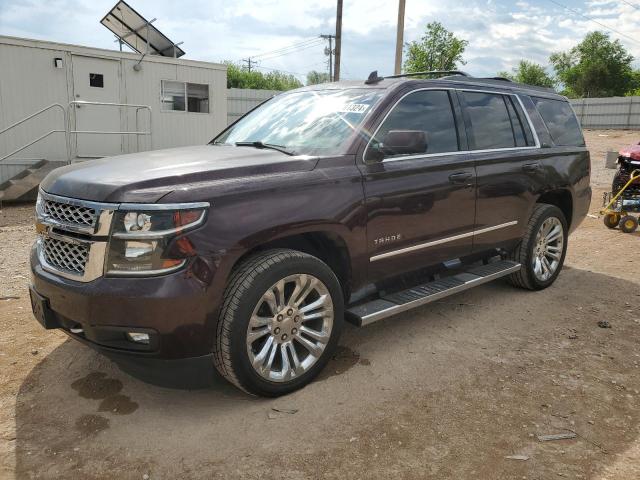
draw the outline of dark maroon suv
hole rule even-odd
[[[551,91],[495,79],[479,79],[456,72],[435,79],[382,78],[373,73],[366,82],[343,82],[303,88],[275,96],[234,123],[207,145],[141,153],[102,159],[57,169],[42,182],[37,207],[38,239],[31,254],[33,310],[45,328],[60,328],[74,338],[112,354],[179,360],[208,356],[225,378],[248,393],[273,396],[293,391],[311,381],[326,364],[338,342],[344,318],[361,326],[501,277],[520,287],[535,290],[551,286],[562,268],[569,234],[584,218],[590,202],[590,160],[578,122],[567,100]]]

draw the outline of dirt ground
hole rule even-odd
[[[640,232],[630,235],[606,229],[596,215],[613,171],[603,169],[604,152],[640,140],[640,132],[586,132],[592,154],[594,195],[590,215],[571,237],[565,269],[553,287],[541,292],[524,292],[498,281],[362,329],[346,326],[339,351],[319,380],[300,391],[279,399],[252,398],[239,392],[211,373],[206,388],[170,388],[165,382],[136,372],[131,376],[106,358],[55,331],[44,331],[33,318],[29,308],[27,255],[34,236],[31,206],[3,208],[0,222],[0,478],[164,479],[183,478],[261,478],[546,479],[640,479]],[[574,439],[540,441],[539,435],[574,433]],[[181,378],[182,373],[164,367],[167,377]],[[612,328],[598,328],[600,320],[607,320]]]

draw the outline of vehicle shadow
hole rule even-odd
[[[336,478],[386,478],[410,468],[408,456],[430,465],[437,478],[551,478],[554,467],[589,479],[622,456],[604,454],[592,444],[604,445],[608,452],[621,454],[637,443],[640,418],[637,412],[640,382],[631,357],[640,335],[625,306],[607,292],[637,298],[638,284],[587,271],[566,268],[555,287],[541,292],[523,292],[497,282],[362,329],[346,327],[341,348],[318,380],[300,392],[276,400],[248,396],[229,384],[207,362],[189,371],[167,365],[154,370],[112,360],[72,340],[65,341],[35,367],[21,385],[16,403],[16,477],[21,478],[141,478],[151,470],[153,478],[215,478],[235,478],[282,477],[282,468],[296,478],[314,477],[326,466]],[[521,423],[540,422],[539,416],[549,414],[542,402],[563,406],[561,413],[580,419],[571,428],[588,433],[589,442],[563,444],[562,456],[557,453],[557,445],[538,444],[520,430]],[[520,445],[531,441],[540,460],[504,463],[504,444]],[[371,443],[352,439],[380,438],[383,433],[393,440],[387,450],[400,453],[374,469],[370,461],[382,451]],[[494,370],[498,364],[520,369],[530,368],[526,380],[504,391],[505,372]],[[392,386],[407,388],[420,381],[430,392],[416,396],[420,408],[412,410],[412,397]],[[420,425],[402,438],[395,433],[399,420]],[[595,327],[598,314],[613,320],[614,330]],[[300,452],[283,468],[286,447],[293,446]],[[369,413],[389,410],[391,423]],[[463,409],[473,408],[474,430],[467,430],[469,412]],[[546,427],[548,433],[559,432],[555,417]],[[551,382],[571,382],[566,392]],[[378,383],[391,392],[389,397],[380,396]],[[555,388],[552,401],[545,398],[547,388]],[[251,476],[241,468],[256,467]],[[481,430],[492,440],[476,436]],[[443,430],[449,440],[438,437]],[[597,426],[585,422],[592,417]],[[350,370],[349,375],[331,379]],[[492,411],[499,402],[500,413]],[[472,372],[471,379],[460,372]]]

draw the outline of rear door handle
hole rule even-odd
[[[468,182],[473,176],[473,174],[469,172],[458,172],[452,174],[448,177],[451,183],[459,184],[463,184]]]
[[[542,166],[540,163],[529,163],[531,164],[527,164],[523,165],[522,169],[526,172],[530,173],[534,173],[540,170],[541,170]]]

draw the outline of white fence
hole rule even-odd
[[[250,89],[240,89],[232,88],[227,90],[227,124],[231,124],[247,112],[266,100],[282,92],[279,91]]]
[[[588,98],[570,100],[583,128],[598,129],[610,129],[633,130],[640,129],[640,97],[637,96],[633,97]]]

